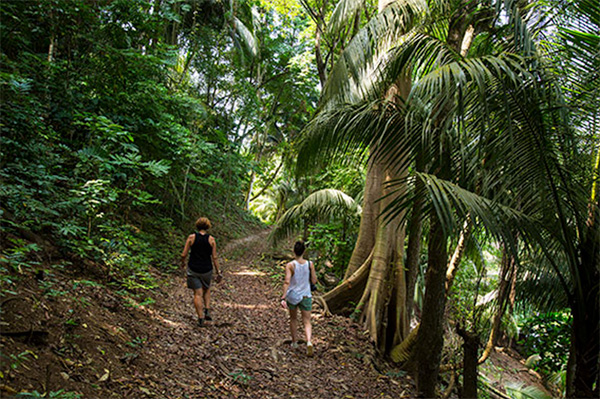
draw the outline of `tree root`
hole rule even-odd
[[[391,360],[397,363],[404,363],[408,361],[411,357],[416,340],[419,326],[416,326],[400,344],[394,347],[390,353]]]
[[[360,287],[360,286],[368,276],[368,274],[373,256],[373,250],[367,259],[360,268],[355,271],[351,276],[336,287],[330,291],[322,295],[321,298],[326,302],[330,311],[334,313],[338,311],[352,299],[352,290]]]
[[[328,317],[332,316],[332,314],[330,311],[326,301],[323,297],[324,296],[314,296],[315,301],[320,305],[322,306],[323,310],[323,314]]]

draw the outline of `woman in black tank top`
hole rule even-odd
[[[187,286],[195,292],[193,302],[198,318],[198,323],[201,327],[205,321],[212,321],[210,313],[210,288],[213,272],[213,266],[216,270],[216,282],[220,281],[221,276],[218,263],[216,247],[216,239],[206,232],[211,226],[210,219],[201,216],[196,222],[197,233],[192,234],[187,238],[184,249],[181,256],[181,263],[184,268],[186,264],[186,258],[189,252],[189,259],[187,263]]]
[[[193,244],[191,245],[188,263],[188,267],[195,273],[207,273],[213,270],[212,259],[213,246],[210,243],[210,238],[212,238],[208,233],[195,233]]]

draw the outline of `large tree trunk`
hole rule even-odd
[[[382,196],[384,177],[384,167],[379,163],[372,162],[368,163],[362,211],[358,237],[345,274],[344,279],[349,278],[365,261],[374,247],[377,224],[377,219],[379,212],[379,205],[376,201]]]
[[[403,252],[404,254],[404,243],[405,237],[404,230],[396,236],[394,271],[394,281],[391,302],[388,307],[390,313],[388,322],[391,326],[388,330],[389,334],[385,343],[385,352],[389,353],[391,349],[402,342],[408,335],[410,331],[410,324],[409,311],[407,307],[407,296],[408,292],[407,281],[407,273],[405,270]]]
[[[386,284],[389,280],[392,269],[393,261],[393,252],[395,240],[395,229],[398,223],[391,223],[387,224],[380,222],[378,228],[374,250],[374,254],[368,281],[360,301],[359,302],[359,308],[363,307],[362,317],[371,338],[376,343],[380,343],[380,338],[383,333],[380,328],[384,319],[385,309],[385,305],[389,300],[389,293],[386,289]]]
[[[346,276],[342,284],[322,296],[331,312],[348,312],[348,302],[357,303],[352,315],[364,324],[373,342],[377,344],[382,351],[403,339],[408,329],[404,304],[406,300],[405,284],[398,286],[404,279],[403,257],[404,229],[400,224],[401,216],[391,221],[384,221],[382,217],[378,217],[389,202],[389,198],[377,202],[388,191],[383,189],[385,182],[395,178],[383,162],[371,162],[369,166],[368,179],[366,186],[365,203],[368,212],[363,214],[362,227],[351,262],[358,263],[357,258],[363,262],[357,267],[352,267],[351,274]]]
[[[356,300],[361,296],[367,281],[373,256],[373,250],[363,264],[351,276],[347,278],[339,285],[330,291],[326,293],[321,297],[325,302],[328,308],[328,310],[334,313],[347,313],[352,310],[347,306],[352,302],[356,303]]]
[[[404,248],[404,225],[400,226],[401,215],[390,221],[385,221],[381,214],[391,199],[380,200],[385,193],[385,183],[391,179],[404,175],[404,171],[398,172],[389,167],[390,159],[383,161],[374,156],[368,165],[362,214],[359,235],[342,284],[323,296],[327,306],[333,312],[341,312],[350,301],[358,303],[353,315],[364,323],[372,340],[383,351],[391,347],[397,342],[403,339],[409,329],[406,314],[406,288],[403,264]],[[407,98],[411,88],[411,77],[403,77],[387,91],[386,97],[392,99],[396,95]],[[380,0],[379,7],[380,11],[389,4],[390,0]],[[376,154],[377,148],[371,148],[372,154]]]

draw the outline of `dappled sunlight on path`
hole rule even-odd
[[[262,272],[258,271],[248,270],[242,270],[238,272],[231,273],[232,275],[245,276],[266,276],[266,274]]]

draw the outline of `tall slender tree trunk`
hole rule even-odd
[[[504,316],[506,310],[510,303],[510,295],[513,281],[516,275],[516,262],[513,256],[504,248],[501,263],[500,278],[496,300],[496,310],[492,322],[492,326],[486,346],[478,363],[483,363],[489,356],[497,343],[499,336],[502,317]]]
[[[421,321],[415,349],[418,358],[417,373],[417,389],[426,398],[436,398],[436,389],[443,344],[443,318],[446,299],[445,291],[447,260],[447,237],[434,210],[430,214],[431,222],[428,245],[428,261],[425,284],[426,290]]]
[[[422,229],[423,198],[418,197],[413,205],[411,217],[408,223],[408,240],[406,262],[406,305],[408,322],[410,323],[414,310],[414,300],[416,283],[419,272],[421,253]],[[416,184],[423,184],[419,179]]]
[[[575,358],[574,398],[597,398],[600,389],[598,385],[600,384],[598,367],[600,350],[600,265],[600,235],[596,226],[591,225],[581,246],[581,265],[579,269],[581,276],[581,295],[575,295],[575,302],[572,306],[573,322],[573,331]]]
[[[409,324],[411,322],[414,310],[414,300],[416,283],[420,268],[422,235],[423,217],[423,210],[424,198],[418,193],[422,193],[424,189],[424,182],[420,179],[416,179],[414,189],[417,195],[411,211],[411,215],[408,224],[408,238],[406,262],[406,281],[407,285],[406,292],[407,299],[406,300],[407,316]],[[419,173],[424,171],[423,158],[417,155],[416,164],[416,169]]]
[[[574,398],[596,398],[600,396],[600,368],[599,364],[600,350],[600,213],[600,187],[597,180],[600,168],[600,148],[599,146],[593,170],[594,179],[588,208],[588,215],[579,247],[580,262],[577,268],[579,275],[579,285],[576,284],[571,300],[571,308],[573,316],[572,342],[572,352],[570,358],[574,357],[574,378],[572,387]]]
[[[450,291],[455,277],[458,271],[461,260],[466,247],[467,242],[470,237],[472,226],[472,221],[470,215],[468,215],[464,223],[460,234],[459,239],[449,263],[446,274],[446,294]]]
[[[446,300],[445,290],[448,261],[447,252],[447,236],[435,210],[432,209],[430,217],[430,227],[428,247],[428,261],[425,285],[425,295],[422,316],[415,349],[417,360],[417,390],[427,398],[436,397],[436,390],[444,338],[443,323]],[[438,111],[434,125],[440,140],[440,158],[435,175],[442,179],[449,179],[451,175],[450,147],[444,130],[452,111],[452,105],[448,104]],[[474,6],[467,0],[462,0],[461,11],[453,16],[450,20],[448,29],[447,42],[448,46],[458,53],[466,54],[468,47],[462,47],[470,13],[468,8]]]
[[[315,36],[315,56],[317,67],[318,74],[321,86],[321,88],[325,86],[327,71],[326,73],[326,65],[324,61],[322,56],[321,45],[321,38],[322,34],[321,31],[321,27],[317,26]]]
[[[463,386],[461,398],[466,399],[477,399],[478,395],[477,390],[478,373],[477,369],[478,365],[478,351],[480,340],[478,335],[470,331],[465,330],[461,328],[457,328],[457,333],[463,340]]]

